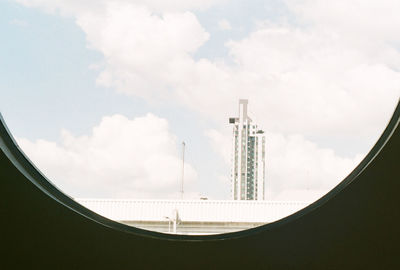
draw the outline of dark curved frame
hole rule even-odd
[[[355,269],[400,269],[399,247],[400,243],[400,125],[400,104],[398,104],[391,120],[377,143],[353,172],[328,194],[304,209],[279,221],[253,229],[235,233],[211,236],[194,236],[166,235],[133,228],[108,220],[86,209],[58,190],[41,174],[19,149],[2,120],[0,126],[0,218],[0,269],[11,269],[167,269]]]
[[[343,190],[351,183],[357,180],[360,174],[370,165],[383,149],[398,127],[400,120],[400,101],[399,101],[391,119],[378,141],[357,167],[342,181],[333,189],[323,197],[301,210],[289,216],[275,222],[254,228],[242,231],[215,235],[195,236],[165,234],[132,227],[107,219],[84,207],[58,189],[40,172],[19,147],[7,127],[3,118],[0,113],[0,146],[2,151],[18,170],[32,183],[49,197],[80,215],[106,227],[126,233],[158,239],[178,241],[210,241],[243,238],[267,231],[270,231],[276,228],[292,222],[311,213],[339,194]]]

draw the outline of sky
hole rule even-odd
[[[266,199],[312,201],[329,191],[348,175],[369,151],[385,128],[400,97],[400,5],[398,0],[363,1],[359,0],[326,1],[322,0],[104,0],[0,0],[0,111],[21,148],[43,173],[58,187],[72,197],[87,198],[178,198],[181,170],[181,143],[185,140],[185,198],[230,199],[230,182],[231,128],[227,118],[237,115],[239,97],[249,99],[249,115],[266,133]]]

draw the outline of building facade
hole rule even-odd
[[[98,199],[83,198],[74,200],[91,210],[105,217],[128,225],[147,230],[168,233],[199,235],[210,234],[225,233],[243,230],[252,228],[276,221],[293,213],[307,206],[312,202],[290,201],[262,201],[202,200],[156,200],[114,199]]]
[[[240,99],[239,102],[239,117],[229,119],[229,123],[233,125],[232,155],[231,178],[231,196],[232,200],[264,200],[265,178],[265,138],[264,131],[258,129],[257,124],[253,123],[251,119],[248,115],[248,100]]]

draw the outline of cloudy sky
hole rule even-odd
[[[176,198],[179,187],[181,142],[186,141],[185,198],[229,199],[231,128],[227,121],[230,116],[236,116],[239,98],[248,98],[250,115],[267,133],[267,200],[314,200],[338,184],[355,167],[377,140],[389,120],[400,95],[400,4],[397,0],[174,0],[0,0],[0,109],[10,129],[25,152],[53,183],[74,197],[143,198]]]

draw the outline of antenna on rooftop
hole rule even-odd
[[[182,145],[182,170],[181,187],[181,198],[183,201],[184,189],[184,159],[185,147],[185,143],[183,140]]]

